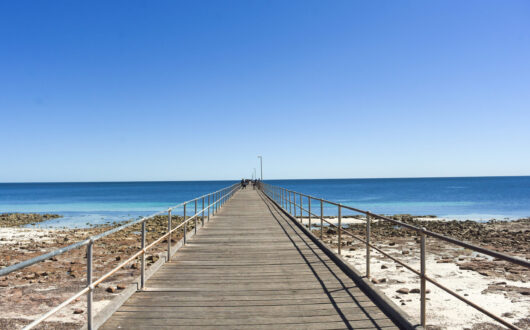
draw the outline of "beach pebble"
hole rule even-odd
[[[81,309],[76,309],[72,312],[75,314],[81,314],[85,312]]]

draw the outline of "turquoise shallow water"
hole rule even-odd
[[[493,218],[500,219],[514,219],[530,216],[530,176],[515,177],[430,178],[390,179],[326,179],[304,180],[268,180],[269,183],[370,211],[385,214],[405,213],[419,215],[433,215],[455,219],[489,220]],[[130,219],[150,214],[203,194],[228,186],[237,181],[189,181],[185,182],[104,182],[82,183],[8,183],[0,184],[0,212],[21,212],[60,213],[64,218],[50,220],[40,225],[49,227],[65,226],[72,227],[84,227],[88,224],[99,224]],[[327,206],[324,213],[333,214],[337,211]]]

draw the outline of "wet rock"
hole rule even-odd
[[[23,213],[4,213],[0,215],[0,227],[20,227],[25,225],[39,223],[51,219],[55,218],[59,218],[62,216],[55,214],[45,214]]]

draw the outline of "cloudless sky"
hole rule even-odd
[[[530,175],[530,1],[216,1],[55,1],[1,1],[0,6],[0,182],[234,179],[250,176],[253,168],[259,169],[258,155],[264,155],[264,179],[519,175]]]

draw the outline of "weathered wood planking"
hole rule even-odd
[[[106,329],[165,329],[185,328],[276,329],[394,329],[398,328],[319,247],[268,200],[256,191],[248,188],[237,193],[186,246],[181,249],[169,264],[165,265],[146,282],[146,290],[134,294],[101,328]]]

